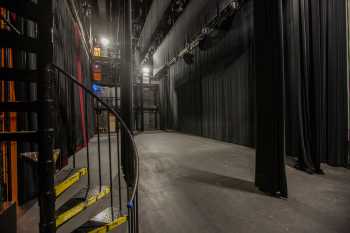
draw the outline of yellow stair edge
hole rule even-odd
[[[128,217],[126,216],[120,216],[112,222],[107,224],[104,226],[98,228],[94,230],[87,232],[90,233],[106,233],[111,231],[115,229],[128,221]]]
[[[105,187],[103,190],[96,195],[90,197],[84,202],[80,203],[74,207],[64,212],[58,216],[56,218],[56,227],[58,227],[60,226],[72,218],[80,213],[84,210],[96,203],[97,201],[103,198],[109,194],[110,193],[110,189],[109,187]]]
[[[81,177],[85,176],[88,172],[88,169],[86,168],[81,168],[62,182],[55,186],[55,194],[56,198],[59,196],[70,187],[74,184],[78,182],[81,178]]]

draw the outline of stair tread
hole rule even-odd
[[[62,225],[71,219],[75,216],[82,212],[86,209],[93,206],[96,203],[101,199],[102,199],[107,196],[110,192],[110,187],[106,186],[102,186],[101,191],[99,186],[91,187],[87,195],[86,194],[88,189],[84,188],[79,192],[73,196],[70,200],[57,210],[56,215],[57,216],[56,221],[56,226],[58,227]]]
[[[76,230],[75,229],[74,233],[80,233],[101,232],[108,232],[114,229],[123,224],[127,221],[127,216],[120,213],[119,214],[119,209],[115,208],[114,209],[114,218],[112,218],[112,215],[111,208],[109,207],[95,216]]]
[[[102,226],[102,225],[110,223],[120,215],[119,212],[120,211],[116,208],[113,208],[114,214],[115,215],[117,215],[116,217],[114,216],[112,218],[112,214],[110,206],[109,208],[108,208],[101,212],[90,220],[91,221]]]
[[[88,173],[88,172],[87,168],[74,168],[70,169],[65,169],[59,172],[55,177],[55,188],[56,198],[70,187],[76,183],[84,176]]]

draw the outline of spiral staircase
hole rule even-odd
[[[5,101],[0,103],[1,112],[16,113],[37,113],[38,128],[25,131],[0,131],[0,142],[32,142],[38,144],[38,151],[36,155],[37,170],[39,181],[38,208],[38,226],[27,226],[27,229],[37,229],[42,233],[64,232],[91,233],[114,232],[123,232],[138,233],[138,182],[139,178],[138,167],[138,153],[132,133],[118,111],[102,100],[73,76],[61,68],[52,63],[52,40],[51,36],[52,20],[52,2],[45,0],[33,1],[19,0],[3,1],[1,5],[23,18],[36,22],[38,26],[38,38],[32,37],[22,34],[14,25],[2,18],[7,24],[8,30],[0,30],[0,45],[4,48],[11,48],[15,54],[20,51],[32,52],[37,54],[37,69],[19,69],[14,66],[0,67],[0,81],[11,82],[35,83],[37,87],[37,97],[35,101]],[[59,91],[66,85],[73,86],[72,91],[77,90],[83,94],[83,121],[82,134],[86,141],[83,150],[84,158],[73,155],[69,164],[64,167],[56,166],[61,159],[60,148],[54,148],[54,135],[55,129],[53,112],[57,111],[57,106],[60,100],[66,97]],[[101,136],[100,125],[102,113],[114,117],[117,126],[112,131],[109,119],[107,121],[107,128]],[[97,153],[92,153],[89,145],[93,140],[97,148]],[[96,134],[92,135],[89,131],[91,125],[95,126]],[[92,181],[92,174],[97,174],[97,181]],[[103,167],[102,161],[108,161],[108,166]],[[102,181],[108,176],[107,184]],[[48,12],[45,15],[39,12]],[[66,91],[65,95],[71,94]],[[116,158],[116,162],[111,158]]]

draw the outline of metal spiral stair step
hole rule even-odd
[[[75,195],[67,202],[63,206],[57,210],[56,215],[56,225],[58,233],[65,233],[74,231],[76,229],[94,216],[98,213],[105,209],[108,204],[108,195],[110,192],[110,187],[106,186],[98,187],[100,186],[96,186],[89,189],[85,188]]]
[[[112,217],[112,210],[111,208],[107,208],[91,219],[83,225],[73,232],[74,233],[103,233],[112,232],[118,229],[124,224],[128,221],[128,219],[127,215],[122,215],[124,214],[119,213],[119,209],[115,208],[113,209],[114,211],[114,215],[116,215]]]
[[[55,189],[56,201],[55,203],[56,209],[60,208],[61,206],[69,200],[85,186],[86,186],[86,177],[88,173],[88,169],[86,168],[72,168],[70,169],[65,169],[60,171],[55,177]]]

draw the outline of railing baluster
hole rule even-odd
[[[62,95],[61,82],[60,73],[57,69],[56,71],[57,77],[57,88],[56,88],[58,93],[55,100],[57,110],[58,109],[60,109],[60,101],[62,101]],[[56,171],[57,169],[57,164],[59,160],[59,168],[60,170],[63,166],[63,161],[62,150],[59,156],[58,161],[56,163]],[[57,113],[56,117],[59,117],[59,113]]]
[[[69,90],[69,86],[68,82],[70,82],[66,79],[65,78],[64,84],[64,88],[63,92],[65,96],[64,95],[65,99],[65,107],[64,105],[66,112],[67,110],[66,114],[67,122],[69,121],[70,117],[70,112],[68,106],[70,106]],[[63,162],[62,160],[62,164],[63,166]],[[68,150],[68,147],[67,148]]]
[[[110,190],[111,206],[111,210],[112,220],[114,220],[114,210],[113,193],[113,182],[112,165],[112,159],[111,142],[111,137],[110,126],[109,113],[107,110],[107,123],[108,141],[108,145],[109,163],[110,186],[111,192]]]
[[[120,151],[120,135],[119,126],[117,123],[116,128],[117,126],[116,132],[117,130],[117,149],[118,169],[118,185],[119,203],[119,211],[121,214],[122,210],[122,199],[121,182],[121,170]]]
[[[70,94],[69,92],[71,99],[71,105],[69,105],[70,107],[72,119],[73,124],[71,125],[75,126],[75,114],[73,114],[73,113],[75,109],[75,107],[73,111],[72,109],[72,106],[74,106],[74,94],[75,88],[73,83],[71,83],[71,85]],[[76,155],[74,150],[73,153],[73,168],[76,168]],[[71,137],[72,136],[71,140],[72,139],[75,140],[75,129],[74,131],[73,129]],[[73,143],[75,143],[74,141]]]
[[[97,135],[98,145],[98,165],[99,183],[99,187],[101,192],[102,190],[102,184],[101,167],[101,159],[100,136],[100,122],[99,124],[100,118],[100,113],[101,115],[99,103],[97,101],[96,113],[97,111],[96,118]]]
[[[135,201],[136,202],[135,205],[135,213],[136,217],[135,218],[136,222],[135,226],[136,224],[136,233],[140,232],[139,231],[139,221],[138,210],[139,202],[139,198],[138,189],[137,191]]]
[[[90,160],[89,157],[89,136],[88,125],[89,127],[88,120],[88,105],[89,101],[88,96],[86,91],[84,96],[85,102],[85,130],[86,144],[86,158],[88,173],[88,186],[87,195],[90,189],[91,183]]]
[[[129,231],[130,233],[134,233],[135,231],[134,226],[135,228],[135,211],[134,213],[135,203],[133,199],[132,201],[128,203],[129,226]],[[127,194],[129,200],[132,193],[132,187],[128,186],[127,189]],[[127,185],[129,185],[128,183]]]
[[[128,208],[128,232],[131,233],[132,233],[132,218],[133,220],[132,213],[132,209]],[[129,193],[128,189],[127,192],[128,193]]]

